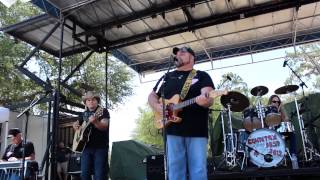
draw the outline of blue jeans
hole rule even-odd
[[[107,162],[108,154],[108,149],[103,148],[99,149],[93,148],[85,148],[83,152],[82,151],[81,162],[81,179],[84,180],[91,180],[91,175],[93,174],[95,180],[105,180],[107,179],[108,165],[108,160]]]
[[[189,174],[189,180],[207,180],[207,147],[208,139],[204,137],[184,137],[171,135],[167,135],[167,148],[168,168],[169,180],[187,180],[187,167]]]

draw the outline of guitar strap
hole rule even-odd
[[[181,91],[180,96],[181,100],[183,100],[185,98],[189,91],[192,84],[192,80],[195,76],[196,74],[196,70],[194,69],[192,69],[192,72],[191,70],[187,78]]]

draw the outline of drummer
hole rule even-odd
[[[274,106],[277,107],[279,113],[280,113],[282,123],[283,122],[289,122],[289,119],[286,115],[284,111],[280,97],[277,95],[271,95],[268,101],[268,105]],[[291,157],[295,159],[297,158],[296,153],[296,137],[294,132],[293,132],[289,133],[288,138],[286,138],[286,141],[289,141],[290,145],[290,151]]]
[[[280,104],[282,103],[278,95],[271,95],[268,101],[268,105],[274,106],[277,107],[279,113],[280,113],[282,123],[283,122],[288,122],[289,120],[286,115],[283,109],[283,106]]]

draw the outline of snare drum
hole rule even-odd
[[[243,125],[246,130],[250,132],[251,132],[255,129],[259,129],[263,127],[262,126],[260,119],[258,118],[258,114],[256,109],[254,108],[248,108],[243,111]]]
[[[294,128],[293,124],[290,122],[281,122],[280,126],[281,127],[277,128],[277,132],[281,134],[286,135],[289,133],[291,133],[295,131]]]
[[[278,126],[280,124],[281,120],[281,116],[279,112],[277,107],[273,106],[267,106],[265,109],[265,123],[270,127]]]
[[[275,167],[279,165],[284,158],[285,152],[285,143],[280,134],[272,130],[268,129],[260,129],[255,131],[250,134],[247,140],[246,145],[249,149],[249,158],[251,162],[259,167]]]

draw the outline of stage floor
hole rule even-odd
[[[226,179],[247,179],[263,177],[270,177],[267,179],[302,179],[303,177],[307,177],[309,178],[304,180],[310,180],[312,176],[313,177],[316,177],[311,179],[320,179],[320,167],[306,167],[297,169],[281,168],[271,168],[267,169],[252,167],[253,168],[248,168],[242,172],[236,171],[216,171],[211,174],[208,178],[209,180]]]

